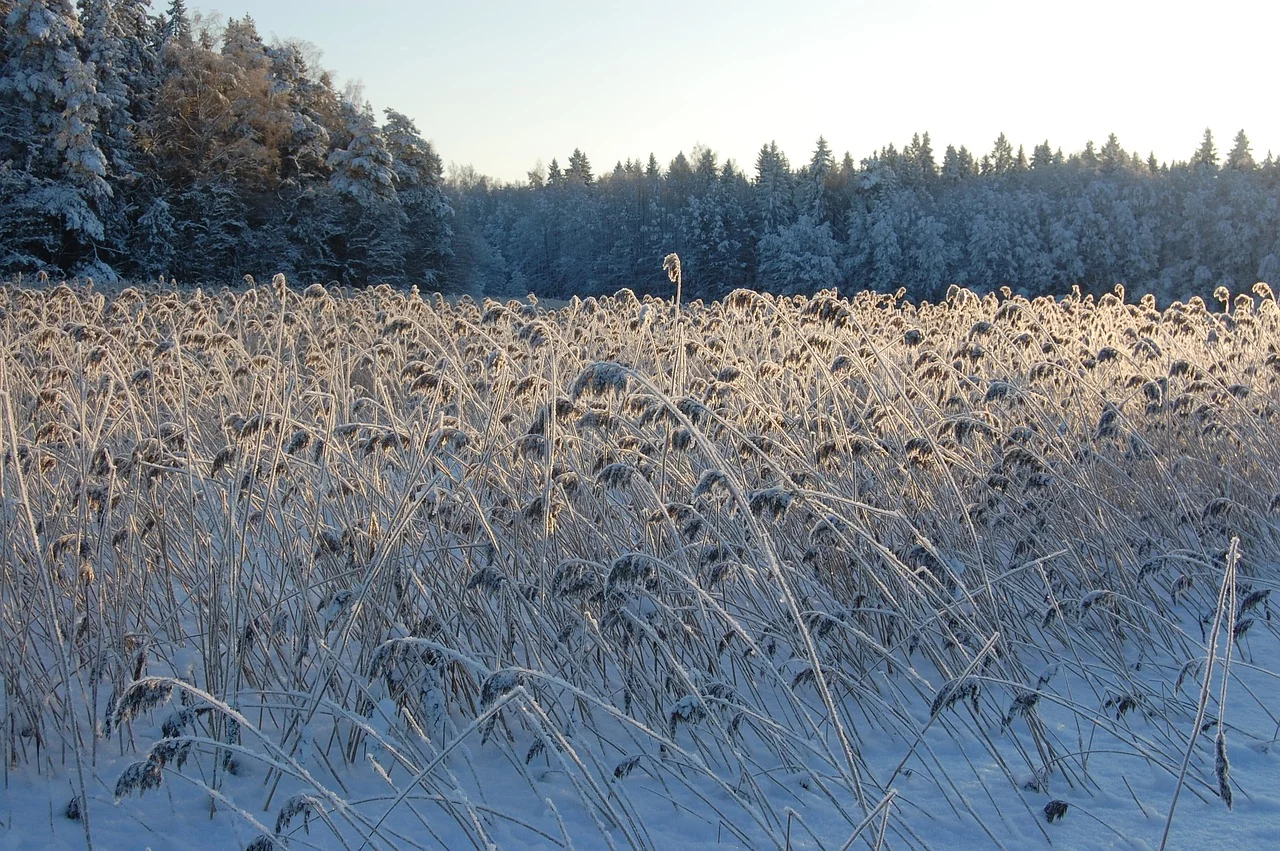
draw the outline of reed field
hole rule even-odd
[[[1266,845],[1280,822],[1280,656],[1270,598],[1280,579],[1280,310],[1269,288],[1166,305],[1116,294],[1033,299],[955,289],[938,305],[870,292],[782,298],[740,290],[713,304],[639,299],[628,290],[547,310],[535,301],[455,301],[390,290],[291,289],[280,275],[270,286],[212,292],[11,283],[0,291],[0,745],[5,767],[0,846],[39,848],[814,848],[1204,847]]]

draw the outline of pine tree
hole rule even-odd
[[[257,31],[256,24],[248,14],[242,20],[232,19],[227,22],[223,35],[222,54],[232,59],[242,68],[266,70],[269,63],[266,47]]]
[[[835,286],[839,283],[840,245],[833,237],[828,224],[818,222],[807,215],[801,215],[796,221],[761,236],[756,247],[758,277],[760,284],[774,292],[787,294],[812,292],[818,289]]]
[[[82,53],[96,70],[98,91],[103,98],[99,125],[96,136],[99,146],[107,156],[111,169],[119,179],[132,180],[137,177],[136,125],[147,113],[150,99],[158,85],[158,57],[152,47],[152,34],[144,0],[82,0],[84,33]]]
[[[679,151],[668,165],[665,175],[666,184],[673,190],[678,202],[682,202],[685,194],[692,186],[693,170],[689,161],[683,151]]]
[[[890,290],[896,288],[901,282],[903,268],[903,253],[898,234],[892,203],[886,200],[876,204],[869,216],[870,270],[870,279],[864,283],[873,288],[881,290]]]
[[[95,252],[101,257],[109,255],[114,263],[126,269],[133,264],[130,229],[141,225],[133,220],[137,212],[144,210],[155,200],[154,183],[144,180],[144,156],[139,145],[139,124],[149,116],[159,85],[159,57],[154,45],[156,36],[146,0],[80,0],[80,18],[84,26],[81,52],[96,74],[98,92],[102,97],[99,119],[93,137],[109,162],[107,178],[113,189],[113,197],[100,208],[105,237]]]
[[[358,108],[344,100],[341,107],[345,125],[343,131],[349,142],[331,153],[327,161],[333,172],[329,180],[330,188],[343,198],[343,222],[338,253],[346,280],[358,284],[398,282],[404,278],[404,230],[407,218],[397,194],[394,161],[368,104]]]
[[[156,198],[138,220],[134,238],[132,263],[149,278],[162,274],[171,274],[178,241],[177,225],[168,202],[161,198]]]

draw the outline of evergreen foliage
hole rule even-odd
[[[1121,282],[1132,293],[1152,292],[1166,300],[1208,297],[1219,284],[1235,293],[1280,274],[1280,165],[1272,156],[1257,164],[1242,131],[1222,168],[1209,132],[1193,159],[1165,165],[1125,150],[1115,134],[1068,157],[1045,140],[1027,152],[1002,134],[979,160],[966,148],[947,145],[939,167],[929,133],[918,134],[901,150],[890,144],[856,164],[850,153],[837,160],[824,138],[818,140],[809,163],[795,170],[775,142],[760,148],[750,181],[731,160],[714,181],[715,152],[700,146],[692,161],[681,152],[662,171],[653,156],[621,163],[586,187],[563,176],[554,163],[547,183],[450,185],[450,192],[473,219],[454,239],[459,255],[502,257],[504,273],[491,263],[482,288],[495,296],[521,295],[531,290],[552,297],[609,293],[625,287],[671,296],[659,260],[674,249],[684,261],[683,288],[689,298],[715,298],[741,286],[789,294],[826,288],[894,290],[904,286],[913,298],[939,300],[952,284],[987,290],[1007,285],[1027,295],[1070,290],[1105,293]]]
[[[154,17],[146,0],[18,0],[0,5],[4,26],[0,46],[0,274],[37,271],[133,279],[162,275],[190,282],[234,282],[247,272],[287,272],[295,279],[434,284],[452,252],[452,207],[445,196],[441,160],[407,117],[390,110],[388,125],[379,127],[370,108],[335,91],[329,76],[309,66],[302,43],[264,44],[251,17],[219,23],[191,16],[183,0],[173,0]]]

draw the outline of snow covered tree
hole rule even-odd
[[[1191,164],[1195,167],[1208,171],[1216,171],[1218,164],[1218,156],[1211,129],[1206,127],[1200,146],[1192,157]]]
[[[1256,276],[1259,281],[1266,282],[1275,286],[1280,286],[1280,243],[1277,246],[1278,251],[1272,252],[1266,255],[1260,262]]]
[[[683,203],[686,196],[693,188],[693,168],[683,151],[679,151],[668,165],[664,178],[669,195],[673,200],[672,206],[678,207]]]
[[[903,151],[904,166],[902,175],[908,184],[914,185],[924,185],[937,176],[938,171],[934,156],[929,133],[925,132],[922,137],[918,134],[914,134],[911,142]]]
[[[1014,170],[1015,160],[1011,144],[1003,132],[1001,132],[995,142],[990,157],[990,174],[1002,175],[1010,173]]]
[[[793,214],[792,176],[788,160],[778,148],[775,141],[763,146],[757,156],[755,189],[756,203],[755,216],[760,233],[768,233],[790,222]]]
[[[903,167],[903,162],[891,144],[877,156],[870,157],[862,161],[858,181],[858,189],[864,195],[874,199],[879,199],[897,192],[902,188],[902,181],[898,170]]]
[[[344,119],[343,133],[348,142],[330,153],[328,164],[332,171],[329,181],[330,188],[344,199],[343,229],[339,241],[338,256],[343,259],[345,276],[350,282],[363,284],[400,281],[404,275],[403,234],[407,219],[396,192],[394,161],[368,104],[360,108],[344,100],[340,108]]]
[[[266,47],[257,31],[256,24],[250,16],[246,15],[243,19],[232,19],[228,21],[223,32],[222,54],[232,59],[243,68],[265,70],[269,63]]]
[[[827,216],[825,192],[826,182],[831,172],[834,162],[830,148],[824,137],[819,136],[809,163],[800,179],[800,189],[799,208],[816,221],[825,221]]]
[[[817,221],[806,214],[801,216],[793,223],[780,227],[761,236],[757,244],[757,278],[760,285],[773,292],[786,293],[806,293],[837,285],[839,281],[840,245],[834,238],[827,223]]]
[[[1108,138],[1099,153],[1099,169],[1104,174],[1114,174],[1124,169],[1128,161],[1128,156],[1120,145],[1114,132],[1109,134]]]
[[[69,270],[104,239],[103,206],[111,196],[107,159],[95,137],[102,110],[110,104],[98,91],[94,67],[81,61],[78,44],[83,32],[74,6],[67,0],[14,0],[5,18],[3,45],[4,64],[0,69],[0,161],[9,161],[23,176],[10,175],[7,188],[20,194],[10,195],[4,206],[10,214],[20,212],[30,228],[62,234],[45,242],[57,246],[56,255],[42,258],[44,262]],[[0,226],[0,236],[30,241],[32,234],[9,236],[11,224]]]
[[[332,188],[341,194],[350,196],[360,203],[372,203],[376,201],[390,201],[395,199],[395,173],[392,168],[394,161],[375,122],[372,110],[367,104],[361,109],[345,101],[342,106],[344,121],[344,133],[348,140],[346,145],[333,151],[328,158],[328,165],[333,171],[329,181]]]
[[[569,158],[565,176],[566,180],[585,185],[591,185],[593,180],[590,162],[585,154],[576,147]]]
[[[1082,152],[1078,155],[1073,155],[1072,161],[1086,172],[1092,174],[1097,172],[1100,167],[1100,159],[1097,153],[1095,144],[1092,140],[1088,140]]]
[[[716,185],[719,175],[719,167],[716,154],[712,149],[704,145],[698,145],[693,149],[691,158],[693,165],[693,191],[700,196],[710,193]]]
[[[541,189],[545,186],[546,180],[546,171],[540,158],[536,163],[533,169],[531,169],[526,173],[529,186],[533,189]]]
[[[269,46],[264,52],[270,63],[270,91],[277,104],[282,122],[287,128],[279,145],[281,179],[295,187],[301,187],[314,179],[327,181],[330,172],[327,159],[333,145],[330,127],[339,127],[340,104],[327,74],[315,74],[298,43],[288,43]]]
[[[943,164],[941,172],[941,176],[949,182],[956,183],[977,173],[973,156],[964,145],[957,149],[949,144],[945,150]]]
[[[861,236],[862,247],[869,262],[865,273],[867,277],[856,284],[880,290],[892,290],[900,284],[904,265],[904,254],[898,236],[892,201],[884,198],[872,208],[865,224],[865,234]]]
[[[684,294],[691,298],[714,298],[745,284],[748,248],[743,242],[748,227],[744,200],[750,190],[744,176],[735,171],[730,161],[718,174],[712,174],[710,187],[687,197],[680,217],[681,255],[684,273]],[[698,156],[703,168],[694,172],[700,183],[709,161],[705,156]]]
[[[190,45],[192,38],[191,22],[184,0],[171,0],[165,16],[165,27],[162,34],[165,42],[173,41],[184,46]]]
[[[1047,168],[1053,164],[1053,155],[1052,150],[1047,139],[1034,147],[1029,167],[1033,170],[1038,171]]]
[[[1251,147],[1245,131],[1241,129],[1235,137],[1233,147],[1227,157],[1226,168],[1236,171],[1251,171],[1255,169],[1256,165],[1251,152]]]
[[[99,128],[97,134],[100,148],[106,153],[112,170],[118,178],[131,180],[137,177],[139,151],[136,144],[136,125],[145,116],[158,85],[158,56],[153,47],[153,34],[145,0],[82,0],[84,32],[82,53],[96,70],[98,92],[103,96]]]
[[[413,121],[403,114],[389,108],[384,111],[388,119],[381,129],[387,151],[392,155],[392,170],[396,180],[396,194],[406,217],[405,275],[412,281],[431,284],[443,267],[450,250],[453,234],[451,224],[454,212],[444,191],[442,162],[429,142],[422,139]]]
[[[132,261],[143,274],[152,278],[161,274],[171,274],[178,241],[177,225],[170,204],[162,198],[156,198],[138,220],[132,247]]]

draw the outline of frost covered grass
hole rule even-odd
[[[1195,845],[1213,830],[1265,838],[1277,819],[1277,626],[1269,609],[1280,563],[1280,450],[1274,426],[1280,387],[1280,311],[1266,287],[1216,305],[1125,303],[1122,295],[1027,300],[954,291],[938,306],[878,294],[782,299],[739,290],[717,304],[641,301],[628,291],[547,311],[535,302],[449,302],[377,288],[347,298],[317,286],[293,292],[280,277],[272,287],[214,294],[127,289],[109,298],[74,286],[0,290],[0,521],[0,714],[8,837],[19,847],[472,848],[855,848]]]

